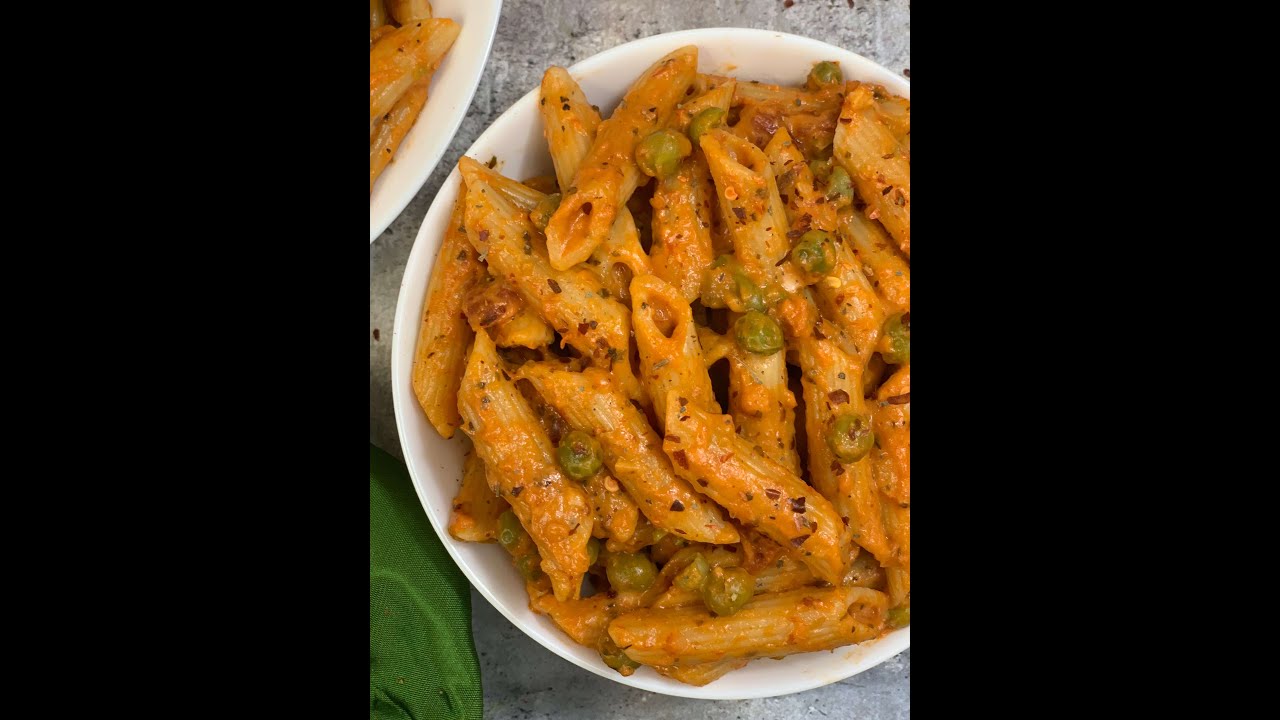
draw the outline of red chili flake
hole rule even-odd
[[[844,526],[848,527],[850,522],[849,518],[846,516],[842,516],[841,520],[843,521]]]
[[[846,391],[841,389],[828,393],[828,400],[834,405],[846,404],[850,400],[849,395]]]
[[[797,548],[801,547],[807,540],[812,535],[804,535],[791,539],[790,543]]]
[[[770,488],[765,490],[765,495],[771,500],[777,500],[781,494],[779,490],[775,488]]]
[[[593,209],[592,202],[585,202],[582,206],[582,211],[584,215],[590,216]]]
[[[674,500],[670,508],[671,512],[680,512],[684,511],[685,507],[680,500]]]
[[[910,70],[911,69],[907,68],[903,70],[904,77],[905,76],[909,78],[910,78]],[[848,2],[852,3],[852,0],[848,0]]]
[[[733,457],[733,453],[727,453],[719,458],[719,462],[723,463],[726,462]]]
[[[673,453],[672,456],[681,467],[685,469],[689,468],[686,452],[682,449]]]
[[[676,527],[675,532],[682,535],[687,535],[687,532],[682,529]]]
[[[548,278],[547,282],[549,286],[553,292],[558,294],[562,292],[562,290],[558,283],[555,279]]]
[[[853,119],[851,118],[842,117],[838,119],[841,124],[849,124],[851,123]]]
[[[468,256],[467,252],[464,248],[463,250],[461,250],[456,258],[459,261],[463,261],[467,260]]]
[[[376,328],[371,332],[375,341],[380,341],[380,330]]]
[[[577,329],[580,334],[586,334],[591,328],[590,324],[583,322],[578,325]]]
[[[485,230],[481,230],[478,234],[478,238],[480,242],[485,242],[488,238],[490,233],[487,229]]]
[[[710,484],[705,479],[699,478],[697,482],[703,486],[704,487],[706,487]]]
[[[806,498],[802,496],[797,498],[792,498],[790,503],[792,512],[797,513],[806,513]]]
[[[745,212],[743,208],[739,207],[735,207],[731,210],[740,222],[745,221]]]
[[[830,470],[835,476],[839,476],[845,473],[845,469],[841,463],[837,460],[833,460],[831,464]]]
[[[678,397],[678,404],[682,406],[683,406],[687,405],[688,401],[686,398],[682,397]]]
[[[749,492],[745,492],[744,495],[745,500],[749,502],[753,500],[754,498],[754,494]]]
[[[680,437],[672,434],[667,434],[666,439],[674,443],[681,443],[682,441]]]
[[[511,492],[512,497],[516,497],[523,492],[525,486],[518,486],[513,488]]]
[[[898,405],[910,403],[910,392],[905,394],[899,395],[888,398],[887,401],[889,404]]]
[[[799,238],[803,235],[803,231],[798,230],[787,231],[786,235],[788,238],[793,240]]]
[[[784,8],[784,9],[792,7],[794,4],[794,0],[784,0],[783,4]]]

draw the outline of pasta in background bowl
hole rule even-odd
[[[448,532],[452,507],[463,473],[464,439],[444,440],[436,433],[414,396],[412,375],[415,345],[431,270],[449,226],[460,183],[460,172],[456,168],[443,185],[424,221],[407,265],[396,312],[392,357],[393,394],[403,453],[426,513],[452,556],[481,594],[520,629],[553,652],[590,671],[624,684],[664,694],[707,699],[739,699],[775,696],[823,686],[866,670],[909,647],[909,625],[870,641],[822,652],[791,655],[780,661],[758,660],[705,686],[687,685],[644,668],[625,678],[605,664],[596,650],[573,643],[549,618],[533,611],[521,577],[513,570],[511,556],[499,545],[458,542]],[[601,107],[606,117],[642,71],[664,55],[687,45],[698,46],[698,71],[781,85],[800,85],[817,61],[837,60],[845,78],[883,85],[889,92],[909,98],[909,83],[895,74],[859,56],[813,40],[767,31],[736,29],[705,29],[657,36],[622,45],[569,68],[588,99]],[[554,174],[539,115],[539,89],[534,89],[494,122],[466,154],[482,162],[496,157],[498,171],[512,179]]]

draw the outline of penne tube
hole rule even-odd
[[[794,474],[800,474],[799,456],[796,450],[795,427],[795,398],[788,386],[789,382],[784,352],[763,355],[747,352],[734,342],[729,357],[729,410],[741,436],[763,451],[765,455],[782,465]]]
[[[484,281],[473,285],[464,298],[463,311],[474,332],[488,331],[498,347],[523,347],[539,350],[554,343],[554,332],[541,316],[531,310],[516,290],[488,275]]]
[[[530,363],[521,368],[517,377],[529,380],[544,400],[566,419],[571,426],[593,435],[602,447],[604,465],[635,501],[641,513],[656,527],[690,541],[714,544],[727,544],[739,541],[738,532],[726,521],[719,508],[698,494],[690,484],[676,475],[668,458],[661,451],[661,440],[649,425],[645,415],[614,388],[608,374],[593,368],[577,373],[561,371],[544,364]]]
[[[839,236],[850,248],[857,257],[873,288],[884,302],[886,314],[910,311],[910,266],[897,250],[896,245],[879,224],[859,212],[853,210],[840,213],[839,224]]]
[[[714,186],[705,157],[699,152],[683,160],[677,172],[656,182],[653,199],[653,239],[651,250],[653,274],[676,287],[687,304],[699,298],[705,274],[715,259],[712,234],[713,216],[711,209]]]
[[[469,287],[485,278],[485,268],[462,231],[466,193],[460,190],[428,284],[411,373],[411,383],[414,394],[431,424],[442,437],[451,438],[460,423],[456,398],[474,333],[462,313],[463,298]]]
[[[371,136],[375,121],[388,113],[400,98],[415,82],[431,76],[458,36],[461,27],[450,19],[434,19],[402,27],[382,37],[371,47],[370,74],[370,118]]]
[[[793,244],[807,230],[821,230],[834,233],[836,226],[836,204],[829,201],[824,192],[816,187],[814,177],[800,148],[795,144],[786,128],[779,128],[771,140],[763,149],[771,165],[790,229],[787,236]]]
[[[715,108],[728,112],[731,107],[736,86],[736,81],[730,80],[697,94],[690,100],[679,105],[670,122],[670,127],[682,133],[686,132],[693,117],[704,110]]]
[[[870,552],[884,565],[892,558],[892,550],[884,531],[879,497],[870,457],[864,457],[854,462],[841,462],[828,443],[836,423],[842,415],[869,416],[861,390],[861,364],[828,338],[809,337],[796,341],[804,398],[809,470],[812,486],[831,502],[848,528],[849,538]]]
[[[550,266],[536,230],[505,194],[493,188],[479,163],[464,156],[458,163],[467,186],[466,223],[468,239],[487,261],[491,271],[517,291],[531,308],[540,314],[562,338],[562,343],[572,346],[595,366],[612,370],[618,377],[622,389],[633,399],[644,399],[638,382],[631,373],[629,359],[631,320],[629,309],[601,295],[598,281],[586,270],[558,271]]]
[[[544,75],[541,88],[540,109],[545,136],[556,170],[557,179],[562,189],[569,189],[596,136],[601,120],[598,110],[589,104],[579,85],[563,68],[551,67]],[[594,250],[587,261],[614,298],[625,304],[629,304],[629,285],[631,278],[651,272],[650,262],[642,247],[632,214],[623,203],[608,234]]]
[[[667,403],[667,431],[662,448],[672,460],[676,473],[697,485],[701,492],[723,507],[739,522],[754,528],[786,549],[790,556],[809,567],[817,577],[837,585],[845,571],[848,550],[841,518],[830,502],[785,467],[756,451],[751,443],[737,434],[731,417],[707,413],[691,403],[681,407],[677,397],[679,390],[671,390]]]
[[[633,318],[636,344],[639,351],[641,382],[652,401],[659,430],[666,431],[667,397],[671,391],[700,407],[717,412],[719,408],[702,358],[697,331],[690,308],[676,288],[653,275],[634,279],[632,283]]]
[[[599,126],[595,140],[576,172],[562,203],[552,217],[546,229],[548,254],[553,267],[563,270],[585,260],[606,239],[620,210],[637,186],[641,174],[634,157],[636,146],[644,137],[664,126],[677,104],[692,85],[697,65],[697,47],[687,46],[667,55],[650,68],[632,85],[611,117]]]
[[[748,82],[737,82],[733,102],[734,106],[754,104],[770,104],[782,109],[795,108],[793,112],[816,113],[840,108],[841,95],[835,93],[809,90],[804,88],[782,86],[750,81]]]
[[[891,132],[878,118],[872,88],[862,84],[847,94],[834,135],[834,157],[848,172],[861,199],[868,204],[868,218],[879,220],[906,256],[910,258],[910,162],[900,154],[899,144]]]
[[[878,120],[892,133],[900,143],[910,132],[910,100],[894,95],[885,89],[882,85],[871,84],[867,86],[871,89]],[[855,82],[847,85],[854,86]],[[854,88],[849,86],[850,91]]]
[[[745,658],[737,658],[715,662],[653,667],[653,669],[661,675],[675,679],[680,682],[696,686],[704,686],[728,673],[741,668],[751,661]]]
[[[386,10],[399,24],[404,25],[416,21],[431,19],[433,15],[429,0],[386,0]]]
[[[373,139],[370,146],[370,193],[376,180],[393,158],[404,137],[412,127],[426,102],[428,94],[429,78],[423,78],[412,85],[385,116],[378,119]]]
[[[494,542],[498,534],[498,519],[509,506],[507,502],[496,495],[488,483],[484,464],[473,447],[469,447],[464,458],[463,475],[459,491],[453,502],[448,530],[451,536],[461,541],[472,542]]]
[[[470,157],[459,160],[459,169],[464,172],[464,182],[468,175],[476,178],[497,191],[520,212],[526,214],[535,208],[539,202],[545,198],[546,194],[525,183],[509,178]]]
[[[517,388],[503,371],[492,341],[485,332],[476,336],[458,397],[458,407],[464,422],[463,428],[472,439],[498,495],[506,500],[541,554],[541,569],[549,576],[557,600],[579,598],[582,579],[590,564],[587,548],[593,529],[592,511],[587,496],[578,484],[570,480],[561,472],[549,440]]]
[[[606,593],[599,593],[590,597],[567,601],[559,601],[551,594],[542,595],[530,601],[530,608],[536,612],[546,615],[574,641],[585,646],[598,649],[601,643],[607,636],[608,624],[618,615],[640,608],[642,593],[620,592],[612,596]]]
[[[902,503],[910,503],[910,365],[899,368],[879,389],[874,416],[874,426],[878,445],[892,466],[894,481],[891,485],[880,485],[882,492]]]
[[[370,31],[370,49],[381,38],[395,30],[395,26],[387,24],[389,25],[382,25]]]
[[[832,247],[835,265],[829,274],[813,286],[817,305],[822,314],[847,332],[857,350],[856,355],[863,367],[876,349],[886,317],[884,304],[872,286],[857,256],[853,252],[850,245],[844,242],[835,242]]]
[[[702,134],[701,147],[705,153],[714,181],[721,220],[729,229],[737,258],[745,267],[764,277],[772,276],[775,265],[785,257],[790,248],[787,236],[787,221],[769,160],[759,148],[723,130],[714,129]]]
[[[890,567],[885,570],[887,581],[887,589],[891,606],[896,607],[903,606],[910,607],[910,574],[908,569],[897,567]]]
[[[382,0],[370,0],[370,25],[371,31],[376,29],[385,25],[387,21],[387,14],[386,9]]]
[[[633,661],[652,666],[716,662],[737,658],[778,657],[799,653],[830,649],[874,638],[883,624],[889,598],[882,593],[864,587],[822,589],[808,588],[761,596],[754,599],[733,615],[718,618],[705,609],[693,607],[657,610],[643,609],[621,615],[609,624],[608,632],[611,638]]]

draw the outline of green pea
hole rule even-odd
[[[828,61],[824,61],[815,65],[812,69],[808,77],[808,84],[811,89],[818,89],[822,86],[843,82],[843,76],[839,67],[836,63]]]
[[[637,145],[635,153],[636,162],[642,172],[652,177],[665,178],[673,174],[677,169],[682,158],[689,156],[692,151],[692,146],[688,138],[670,129],[663,129],[650,134]]]
[[[702,591],[703,599],[708,609],[718,616],[732,615],[742,609],[751,599],[754,593],[754,578],[744,569],[735,567],[727,568],[716,567],[712,570]]]
[[[617,590],[625,590],[642,592],[649,589],[656,580],[657,572],[655,565],[647,556],[641,553],[611,553],[606,559],[606,573],[611,585]]]
[[[529,214],[530,220],[539,231],[544,231],[551,217],[556,212],[561,202],[563,196],[559,193],[554,193],[545,197],[536,204],[534,208]]]
[[[831,271],[834,266],[834,258],[833,241],[830,234],[821,230],[810,230],[803,234],[791,254],[796,264],[807,273],[814,275],[823,275]]]
[[[563,436],[557,450],[557,456],[560,464],[568,476],[577,480],[584,480],[592,476],[602,467],[602,450],[598,440],[583,431],[573,430]]]
[[[599,652],[604,663],[624,676],[630,676],[641,665],[626,655],[606,633],[601,645]]]
[[[540,567],[540,557],[536,552],[520,557],[516,562],[516,567],[521,576],[527,581],[535,581],[541,577],[543,573]]]
[[[852,463],[866,456],[874,445],[874,436],[869,419],[856,413],[850,413],[839,416],[834,423],[827,437],[828,446],[836,457],[844,463]]]
[[[828,181],[828,187],[827,198],[833,200],[841,198],[851,200],[853,195],[853,189],[851,179],[847,171],[842,166],[836,165],[831,171]]]
[[[589,567],[595,565],[598,559],[601,545],[599,539],[592,537],[588,540],[587,549],[589,560]]]
[[[887,363],[898,365],[908,364],[910,360],[910,330],[909,313],[894,314],[887,320],[884,328],[884,332],[890,352],[881,353]]]
[[[675,576],[674,584],[682,589],[692,592],[701,592],[710,574],[710,565],[702,554],[698,553],[688,565]]]
[[[730,255],[721,255],[714,262],[704,281],[700,300],[705,308],[728,308],[736,312],[744,312],[749,310],[764,311],[766,307],[765,295],[759,286],[746,274],[737,260]]]
[[[700,143],[700,138],[706,131],[722,125],[726,114],[724,110],[718,107],[710,107],[699,112],[691,119],[688,129],[688,134],[694,144]]]
[[[904,627],[910,624],[910,605],[904,605],[891,608],[887,614],[887,620],[889,625],[896,628]]]
[[[513,511],[509,509],[500,514],[498,539],[500,544],[509,552],[514,553],[527,533]]]
[[[739,318],[735,324],[735,337],[740,347],[752,353],[763,355],[770,355],[782,349],[783,345],[783,336],[782,331],[777,322],[764,313],[756,311],[751,311]]]
[[[809,167],[813,175],[816,182],[827,183],[832,171],[832,164],[830,159],[812,160],[809,163]]]

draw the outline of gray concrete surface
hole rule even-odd
[[[797,0],[789,9],[779,0],[506,0],[490,58],[470,110],[439,166],[403,214],[370,246],[370,441],[400,457],[390,386],[390,338],[400,279],[418,228],[448,171],[485,128],[522,95],[538,85],[543,71],[550,64],[568,65],[632,39],[683,29],[726,26],[771,29],[812,37],[854,51],[899,72],[910,67],[910,4],[904,0],[854,0],[852,9],[846,0]],[[475,641],[481,657],[487,718],[571,719],[658,718],[674,720],[817,717],[848,718],[907,718],[910,713],[910,651],[868,672],[827,687],[780,698],[734,702],[712,702],[660,696],[616,684],[575,667],[527,638],[473,591]]]

